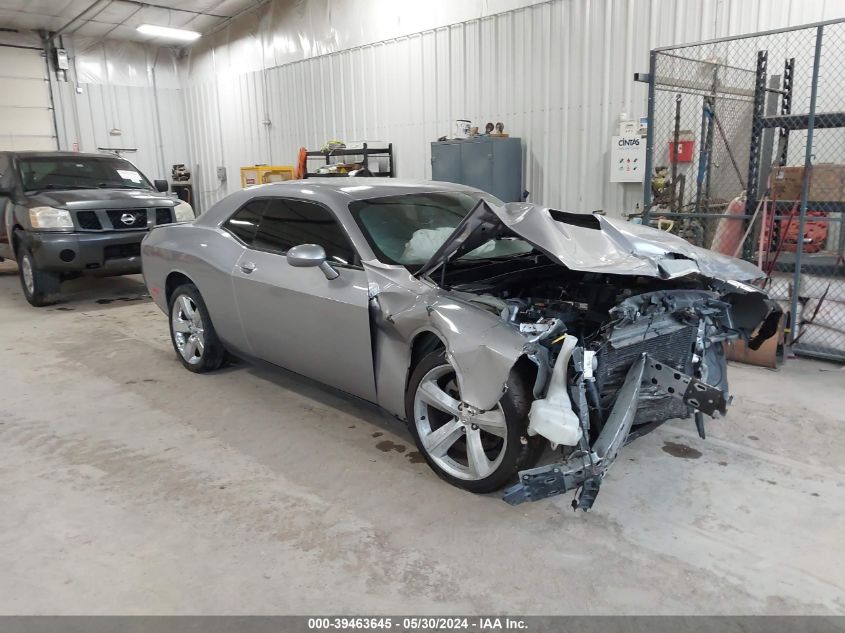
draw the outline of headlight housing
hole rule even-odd
[[[74,225],[70,212],[66,210],[43,206],[29,208],[29,213],[30,223],[33,229],[41,230],[62,229],[72,229]]]
[[[192,207],[188,202],[180,201],[174,208],[174,216],[176,222],[185,222],[192,221],[196,218],[195,213]]]

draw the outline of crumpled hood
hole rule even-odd
[[[100,208],[107,206],[112,206],[116,208],[172,206],[178,202],[170,198],[166,194],[147,189],[97,188],[90,189],[52,190],[38,193],[27,197],[27,201],[30,206],[48,206],[73,210]]]
[[[429,274],[450,260],[474,250],[492,238],[507,236],[517,236],[530,243],[549,257],[570,269],[579,271],[672,279],[692,274],[699,274],[713,279],[747,281],[764,277],[764,273],[753,264],[692,245],[682,238],[660,230],[596,214],[563,212],[529,203],[510,203],[496,207],[482,200],[461,222],[425,265],[416,272],[418,276]]]

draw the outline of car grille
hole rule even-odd
[[[106,213],[112,225],[112,228],[116,230],[138,230],[147,228],[147,209],[109,209]],[[131,221],[125,223],[124,219],[129,220],[131,216]]]
[[[164,207],[166,208],[156,208],[156,218],[155,223],[157,226],[160,225],[172,223],[174,221],[173,216],[173,212],[172,208]]]
[[[692,361],[693,347],[697,333],[697,327],[693,325],[680,328],[672,332],[622,347],[614,348],[608,343],[597,354],[598,365],[596,379],[605,413],[609,412],[622,385],[629,369],[644,352],[667,365],[688,374],[692,371]],[[690,414],[687,405],[677,398],[666,396],[647,397],[649,393],[648,387],[644,386],[640,403],[635,421],[636,424],[670,418],[686,417]]]
[[[105,260],[117,259],[121,259],[140,256],[140,242],[136,243],[112,245],[106,246],[103,250]]]
[[[88,230],[101,230],[102,228],[100,221],[95,211],[81,211],[76,214],[78,224],[81,229]]]
[[[155,212],[155,226],[169,224],[175,221],[173,207],[158,207],[153,209],[139,208],[124,209],[86,210],[76,212],[76,222],[81,231],[107,231],[146,230],[148,226],[148,217],[150,210]],[[128,224],[122,221],[124,216],[131,216],[134,221]],[[101,216],[104,212],[109,221],[107,221]]]

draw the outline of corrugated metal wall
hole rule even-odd
[[[67,121],[72,132],[66,132],[62,149],[70,149],[74,143],[79,143],[80,152],[97,152],[100,147],[138,149],[122,154],[151,179],[168,177],[171,163],[188,161],[187,146],[187,132],[183,123],[183,107],[181,91],[171,88],[158,90],[158,118],[156,110],[156,98],[151,88],[132,86],[110,86],[94,84],[80,84],[81,93],[75,93],[75,87],[66,83],[59,86],[62,103],[69,103],[75,122]],[[108,133],[115,128],[121,131],[120,136],[112,136]],[[159,135],[159,117],[161,122],[161,134]]]
[[[258,72],[188,78],[186,107],[193,156],[201,175],[201,199],[205,207],[239,186],[238,167],[254,163],[292,163],[300,146],[318,148],[328,139],[393,141],[398,175],[410,178],[430,178],[430,141],[451,132],[455,118],[468,118],[483,126],[486,121],[503,121],[508,132],[523,139],[526,188],[534,201],[574,210],[604,209],[615,215],[641,201],[640,186],[608,183],[608,147],[621,112],[636,118],[646,113],[646,89],[632,80],[634,71],[647,71],[649,49],[654,47],[844,16],[845,3],[799,0],[555,0],[545,3],[410,36],[317,57]],[[229,182],[218,186],[216,166],[227,166]]]
[[[50,75],[55,107],[60,149],[71,150],[76,146],[81,152],[97,152],[99,147],[137,149],[122,154],[151,179],[166,178],[173,163],[190,163],[188,132],[185,122],[185,104],[170,51],[127,42],[68,40],[72,63],[66,81],[58,80],[54,72]],[[109,134],[114,129],[120,130],[120,135]]]
[[[138,153],[131,157],[149,177],[163,177],[173,162],[191,163],[202,209],[239,187],[239,167],[255,163],[292,163],[300,146],[319,147],[328,139],[393,141],[398,175],[409,178],[430,177],[430,141],[451,132],[455,118],[469,118],[478,123],[503,121],[511,135],[522,137],[525,156],[525,185],[534,201],[575,210],[604,209],[615,215],[641,201],[640,186],[608,183],[607,147],[621,112],[635,118],[645,113],[646,86],[632,82],[634,71],[646,71],[650,48],[845,16],[845,3],[840,0],[554,0],[519,9],[254,72],[238,72],[279,56],[262,54],[262,41],[297,45],[271,29],[282,29],[283,16],[250,15],[209,39],[183,64],[181,81],[177,81],[165,56],[156,102],[150,72],[160,53],[124,43],[80,43],[79,94],[74,83],[54,82],[60,146],[69,149],[76,141],[83,151],[95,151],[98,146],[138,147]],[[347,41],[333,31],[332,38],[306,32],[302,41]],[[229,180],[220,183],[216,167],[226,166]],[[122,136],[109,137],[108,130],[119,125]],[[273,2],[262,8],[272,14]],[[256,58],[240,65],[245,55]]]

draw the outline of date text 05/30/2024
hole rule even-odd
[[[308,619],[308,629],[317,631],[324,630],[392,630],[407,631],[411,630],[432,631],[467,630],[484,631],[507,630],[527,630],[527,624],[524,619],[507,617],[399,617],[317,617]]]

